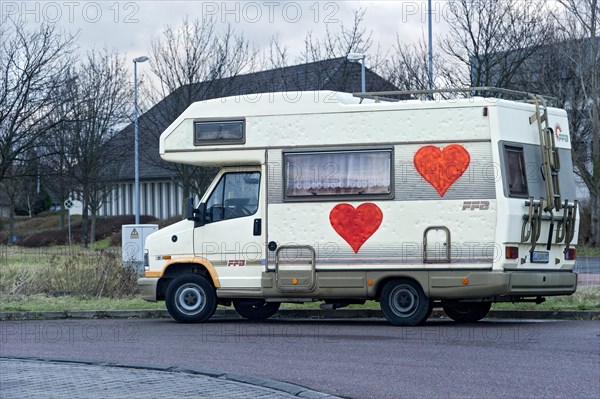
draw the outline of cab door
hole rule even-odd
[[[265,247],[264,198],[265,184],[260,167],[246,168],[225,169],[216,177],[218,181],[205,199],[204,225],[196,228],[194,232],[194,247],[195,255],[207,259],[214,266],[223,289],[261,289],[261,275],[265,267]]]

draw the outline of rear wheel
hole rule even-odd
[[[186,323],[196,323],[208,320],[214,313],[217,305],[215,289],[204,276],[194,274],[187,274],[176,277],[170,284],[167,289],[165,301],[168,312],[176,321]]]
[[[254,320],[261,320],[266,319],[274,315],[278,310],[280,306],[280,302],[267,302],[262,299],[242,299],[238,300],[234,300],[233,305],[237,313],[244,318]]]
[[[384,286],[381,292],[380,305],[385,317],[391,324],[401,326],[413,326],[423,323],[429,316],[431,312],[431,301],[424,293],[420,285],[413,280],[403,279],[398,279],[387,282]]]
[[[444,312],[453,320],[459,322],[475,322],[480,320],[487,315],[491,307],[491,302],[442,302]]]

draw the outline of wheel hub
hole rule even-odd
[[[178,306],[183,312],[190,313],[195,313],[203,308],[205,303],[204,296],[202,290],[197,285],[188,284],[180,287],[176,296]]]
[[[411,287],[405,286],[396,287],[396,288],[391,296],[390,306],[396,314],[404,316],[408,316],[415,312],[418,306],[418,297],[416,292]]]

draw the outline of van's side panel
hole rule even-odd
[[[414,154],[425,145],[433,145],[442,149],[449,144],[435,142],[392,146],[394,153],[394,198],[387,200],[366,199],[362,202],[354,198],[347,200],[341,197],[321,201],[289,202],[284,199],[283,150],[269,150],[268,215],[268,241],[274,241],[279,245],[309,245],[314,247],[317,257],[317,270],[342,270],[346,268],[389,270],[399,268],[420,269],[491,268],[494,258],[501,254],[494,241],[496,217],[495,183],[496,173],[492,159],[490,141],[483,140],[476,142],[460,143],[471,156],[470,164],[461,177],[442,196],[417,172],[414,162]],[[373,203],[382,210],[383,220],[380,226],[356,253],[331,225],[329,215],[338,204],[347,203],[356,208],[366,202]],[[433,263],[423,263],[423,237],[426,229],[433,226],[444,226],[449,230],[451,238],[451,262]],[[445,246],[441,243],[432,243],[438,247],[432,252],[445,252]],[[270,268],[274,267],[274,252],[269,252],[268,264]]]

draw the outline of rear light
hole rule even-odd
[[[518,259],[519,256],[518,251],[518,247],[508,246],[507,246],[505,250],[505,255],[506,259]]]
[[[576,258],[576,249],[574,248],[569,248],[569,249],[565,251],[565,260],[575,260]]]

